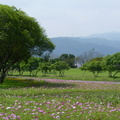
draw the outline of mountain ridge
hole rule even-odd
[[[75,54],[73,55],[78,56],[87,51],[90,51],[92,49],[96,49],[94,50],[104,55],[108,55],[113,54],[117,52],[120,52],[120,46],[119,48],[120,42],[120,41],[114,41],[102,38],[88,38],[84,37],[86,38],[76,37],[54,37],[56,38],[51,38],[51,40],[56,46],[56,47],[52,54],[59,56],[62,54]]]

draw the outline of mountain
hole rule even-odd
[[[57,37],[55,38],[51,38],[51,40],[56,46],[56,47],[52,54],[57,55],[55,56],[60,56],[62,54],[75,54],[73,55],[78,56],[87,51],[90,51],[92,49],[96,49],[94,50],[104,55],[110,55],[116,53],[116,52],[120,52],[120,46],[119,48],[120,42],[120,41],[114,41],[101,38],[89,38],[73,37]]]

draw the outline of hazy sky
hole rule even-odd
[[[46,34],[50,37],[68,36],[72,37],[76,37],[85,36],[96,33],[100,33],[116,31],[120,32],[120,0],[0,0],[0,4],[5,4],[19,8],[24,11],[30,16],[34,17],[46,31]]]

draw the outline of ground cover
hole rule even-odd
[[[79,82],[59,80],[53,80],[49,79],[43,80],[32,78],[27,79],[15,78],[7,78],[4,84],[0,85],[0,119],[2,120],[6,119],[7,120],[15,119],[28,120],[51,120],[56,119],[65,120],[63,119],[70,120],[114,120],[119,120],[120,118],[120,84],[111,83],[107,82],[103,83],[93,82]]]
[[[53,71],[49,72],[45,75],[40,70],[38,73],[36,77],[40,78],[55,79],[70,80],[75,80],[90,81],[107,81],[116,82],[120,82],[120,74],[119,72],[115,78],[109,77],[108,76],[108,72],[104,71],[100,73],[99,73],[98,77],[94,77],[94,76],[91,72],[87,71],[86,72],[82,71],[78,68],[72,68],[66,71],[65,72],[65,76],[63,77],[59,77],[59,75],[57,72],[55,75]],[[23,76],[27,76],[31,77],[33,76],[29,76],[29,72],[24,72]],[[14,72],[13,75],[18,76],[19,76],[19,73],[18,72]],[[33,77],[35,77],[34,75]]]

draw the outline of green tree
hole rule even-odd
[[[101,64],[102,60],[102,57],[96,57],[98,58],[94,58],[90,60],[90,61],[86,63],[79,69],[87,71],[85,70],[87,70],[93,73],[93,74],[96,78],[97,76],[102,70]]]
[[[39,66],[39,70],[40,70],[46,75],[49,69],[50,71],[51,67],[50,68],[51,64],[48,62],[42,62],[44,63],[40,63]]]
[[[97,77],[98,74],[102,71],[101,62],[102,61],[91,61],[90,63],[89,61],[88,69],[91,73],[92,72],[95,77]]]
[[[13,65],[12,65],[7,73],[7,75],[13,75],[14,71],[18,71],[19,68],[20,70],[20,65],[21,64],[17,63]]]
[[[30,57],[32,58],[28,59],[28,62],[26,64],[26,71],[29,71],[30,73],[30,75],[36,76],[38,71],[39,63],[39,58],[34,57]]]
[[[16,63],[21,61],[22,60],[30,58],[33,54],[34,55],[40,56],[46,51],[51,53],[55,46],[52,43],[47,37],[43,29],[34,18],[30,17],[24,12],[14,7],[12,7],[5,5],[0,4],[0,83],[3,83],[4,79],[6,76],[7,71],[11,68],[10,67]]]
[[[62,54],[59,58],[60,60],[66,62],[71,68],[76,66],[74,64],[75,62],[75,56],[72,54]]]
[[[59,71],[59,76],[64,76],[65,70],[68,70],[69,69],[69,65],[65,62],[63,61],[59,61],[53,64],[51,65],[53,66],[51,66],[53,70]]]
[[[118,72],[120,72],[120,52],[119,52],[115,53],[116,54],[106,56],[103,60],[102,65],[103,70],[104,70],[108,71],[109,77],[115,77]]]
[[[48,61],[52,64],[54,64],[56,62],[61,61],[60,58],[53,58],[55,59],[51,59]]]
[[[15,69],[19,72],[19,75],[23,75],[24,72],[27,71],[27,61],[22,61],[18,64],[20,65]]]

